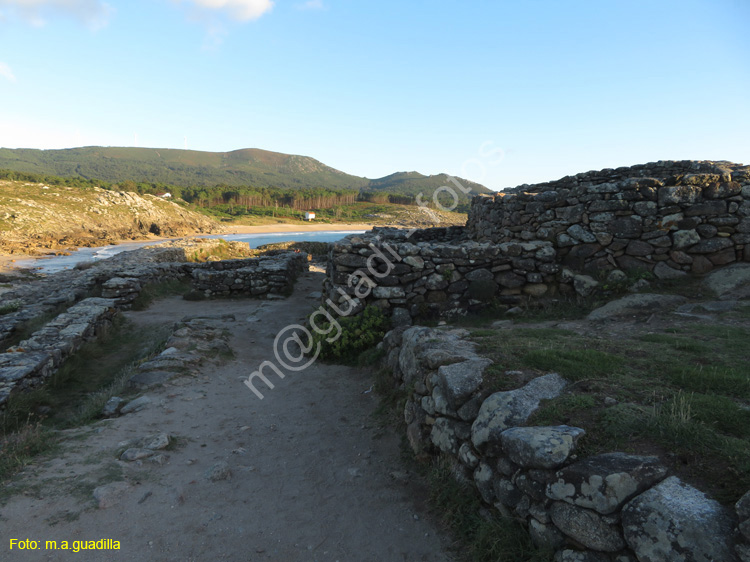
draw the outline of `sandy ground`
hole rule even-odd
[[[266,233],[289,232],[345,231],[370,230],[375,225],[363,223],[335,223],[333,224],[301,222],[302,223],[289,223],[266,225],[251,226],[243,225],[235,225],[227,227],[227,233],[232,234],[255,234]]]
[[[379,400],[372,390],[372,374],[366,370],[316,363],[302,372],[291,372],[282,380],[270,373],[275,387],[260,401],[242,382],[264,360],[274,360],[273,343],[278,331],[301,320],[319,302],[309,294],[320,289],[321,271],[304,275],[291,298],[277,301],[246,300],[189,302],[178,298],[164,299],[143,312],[129,312],[125,315],[145,330],[190,315],[235,314],[236,322],[225,321],[236,358],[221,364],[207,363],[190,376],[181,376],[162,388],[146,392],[154,400],[148,409],[70,432],[60,452],[25,469],[13,486],[26,491],[11,497],[0,509],[0,560],[173,561],[279,561],[445,562],[452,560],[423,502],[424,492],[400,459],[399,437],[389,428],[384,428],[372,414]],[[161,466],[146,461],[126,462],[117,459],[118,443],[162,431],[177,437],[177,448],[168,451],[169,461]],[[120,541],[121,550],[69,552],[45,550],[45,540],[97,540],[107,538]],[[98,508],[91,494],[93,486],[122,480],[124,489],[109,508]],[[211,482],[205,473],[220,460],[229,464],[231,479]],[[8,551],[10,538],[41,540],[37,551]]]

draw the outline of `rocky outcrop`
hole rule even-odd
[[[555,373],[543,375],[514,390],[492,393],[485,391],[485,373],[490,364],[477,355],[462,330],[444,330],[416,326],[397,328],[386,334],[382,346],[396,382],[409,390],[404,410],[407,438],[415,454],[438,454],[451,460],[458,479],[473,484],[483,501],[503,515],[524,521],[535,544],[555,551],[555,562],[653,562],[670,560],[688,562],[747,561],[750,550],[750,492],[738,502],[735,515],[675,477],[670,477],[658,458],[615,452],[579,459],[575,448],[585,429],[567,426],[534,427],[524,425],[541,400],[560,395],[567,382]]]

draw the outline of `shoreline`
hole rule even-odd
[[[198,238],[210,236],[215,236],[245,234],[262,234],[281,233],[337,231],[362,230],[370,230],[376,225],[364,223],[280,223],[276,224],[256,225],[226,225],[223,232],[214,234],[196,233],[175,237],[167,237],[151,236],[134,239],[119,239],[115,245],[138,242],[156,242],[187,238]],[[25,269],[13,265],[18,261],[32,259],[44,258],[45,254],[8,254],[0,252],[0,274],[5,275],[17,274]],[[100,247],[108,246],[111,244],[104,244]]]

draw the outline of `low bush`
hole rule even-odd
[[[354,363],[361,353],[373,347],[379,343],[390,327],[390,322],[381,309],[373,306],[368,306],[359,315],[335,319],[339,327],[326,323],[319,325],[320,333],[314,330],[313,339],[313,350],[320,348],[319,358],[325,360],[346,363]]]

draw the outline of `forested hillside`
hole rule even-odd
[[[309,157],[285,154],[257,149],[245,149],[222,153],[166,149],[99,147],[86,147],[64,150],[0,149],[0,169],[38,174],[42,176],[57,176],[96,180],[100,183],[125,184],[124,190],[144,192],[181,188],[180,193],[186,200],[195,199],[202,201],[215,199],[217,190],[224,192],[233,187],[245,189],[244,197],[265,197],[261,189],[289,190],[322,189],[328,192],[361,192],[363,199],[375,202],[387,202],[377,194],[384,193],[407,197],[399,202],[390,197],[389,202],[409,203],[421,191],[425,199],[430,199],[433,191],[443,185],[448,185],[448,177],[444,174],[426,176],[416,172],[401,172],[373,180],[344,173]],[[472,190],[470,194],[459,193],[462,202],[468,201],[470,195],[490,192],[484,186],[460,179],[461,184]],[[251,195],[249,190],[255,190],[259,195]]]

